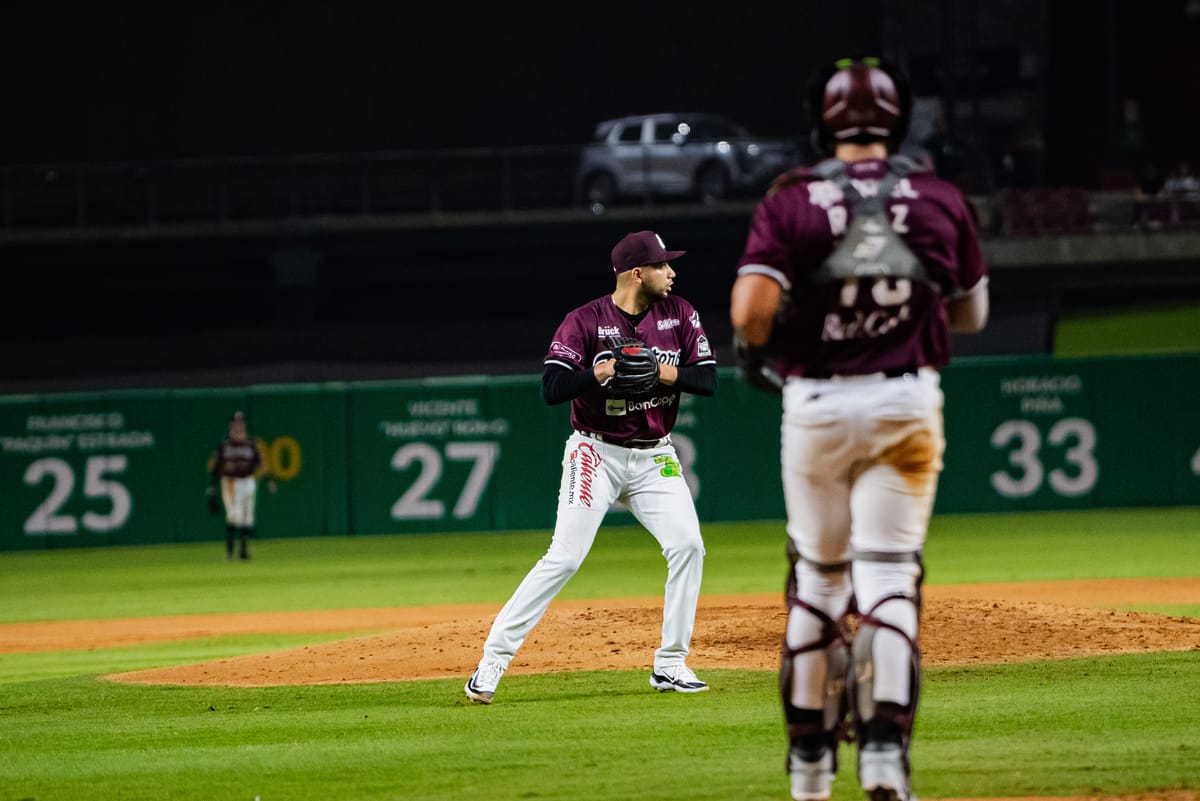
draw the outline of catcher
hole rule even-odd
[[[555,596],[580,568],[611,505],[621,501],[659,542],[667,564],[661,643],[655,654],[649,684],[661,692],[697,693],[709,689],[686,665],[701,582],[705,551],[694,503],[670,437],[682,391],[711,397],[717,388],[716,360],[695,309],[685,300],[670,295],[676,273],[670,263],[685,252],[667,250],[661,238],[652,231],[639,231],[625,236],[611,251],[616,290],[571,311],[557,328],[544,361],[542,396],[548,405],[570,401],[573,432],[566,440],[555,527],[549,549],[528,573],[495,619],[484,645],[482,660],[465,686],[466,696],[477,703],[490,704],[502,675]]]

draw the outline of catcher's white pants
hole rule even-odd
[[[850,561],[856,552],[914,553],[923,549],[945,445],[942,422],[943,396],[937,371],[924,367],[914,376],[887,378],[879,375],[826,379],[790,379],[784,387],[781,461],[788,536],[802,558],[796,565],[799,598],[835,619],[846,611],[852,592],[860,610],[869,610],[883,597],[896,592],[915,597],[920,570],[916,563],[854,560],[850,574],[818,571],[811,563],[827,565]],[[894,632],[883,630],[876,634],[874,699],[906,704],[910,694],[910,650],[907,642]],[[826,679],[824,653],[817,651],[795,656],[792,704],[806,709],[823,706]],[[790,611],[786,636],[789,646],[798,647],[820,638],[818,619],[799,608]],[[915,606],[905,602],[887,602],[875,614],[903,629],[915,642],[918,621]]]
[[[227,524],[241,528],[252,528],[255,523],[256,480],[252,475],[243,478],[221,477],[221,493],[226,515]]]
[[[568,438],[564,452],[556,525],[549,549],[524,578],[495,620],[484,645],[484,658],[507,667],[533,627],[540,621],[552,600],[578,570],[590,550],[607,511],[613,503],[621,500],[661,545],[667,566],[660,648],[654,654],[655,669],[683,664],[689,652],[702,576],[704,548],[697,514],[674,447],[668,442],[650,449],[632,449],[598,441],[577,433]]]

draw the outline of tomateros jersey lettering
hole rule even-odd
[[[780,283],[789,301],[778,322],[779,368],[785,376],[824,373],[857,374],[926,365],[941,367],[950,359],[949,329],[942,291],[950,295],[972,289],[987,277],[979,244],[973,208],[957,187],[925,171],[914,171],[898,181],[885,200],[888,222],[923,265],[931,282],[893,277],[860,276],[837,283],[814,283],[809,278],[840,243],[854,214],[841,188],[804,167],[781,176],[756,208],[743,254],[738,262],[738,274],[762,274]],[[888,168],[882,159],[847,163],[847,174],[856,190],[865,196],[876,195]]]
[[[636,324],[616,306],[609,294],[569,311],[556,330],[544,360],[544,364],[556,364],[574,370],[592,369],[595,364],[612,356],[604,340],[614,329],[618,335],[638,338],[654,352],[660,363],[681,366],[717,364],[697,312],[689,302],[677,296],[669,296],[654,303]],[[627,399],[616,409],[605,387],[596,386],[571,401],[571,421],[574,428],[604,435],[618,441],[633,439],[659,439],[670,433],[677,417],[679,392],[661,384],[644,396]]]

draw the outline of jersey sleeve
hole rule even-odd
[[[544,359],[544,365],[559,365],[572,370],[581,370],[588,366],[588,340],[581,315],[577,309],[566,317],[555,331],[551,343]]]
[[[683,315],[686,321],[680,327],[681,341],[681,366],[713,365],[717,363],[715,353],[703,328],[698,311],[689,304],[681,300]]]
[[[754,210],[744,251],[738,262],[737,275],[758,274],[764,275],[776,281],[786,290],[791,290],[794,275],[792,248],[786,237],[787,227],[781,224],[779,216],[781,210],[778,203],[769,198],[759,202]]]
[[[983,256],[978,233],[975,213],[966,197],[960,194],[959,197],[962,204],[960,223],[958,227],[959,237],[957,259],[957,284],[954,294],[962,294],[974,288],[987,277],[987,268]]]

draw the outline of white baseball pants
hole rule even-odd
[[[795,566],[799,598],[835,619],[845,612],[853,592],[859,610],[869,610],[884,596],[898,592],[915,598],[920,570],[915,562],[854,560],[851,573],[819,572],[812,563],[827,565],[851,561],[854,553],[875,552],[911,554],[923,549],[945,445],[942,424],[943,397],[937,371],[924,367],[914,376],[886,378],[881,374],[846,378],[789,380],[784,388],[781,462],[789,539],[802,558]],[[911,651],[907,642],[895,632],[880,630],[875,643],[875,700],[907,704],[910,699]],[[823,706],[826,682],[824,653],[816,651],[795,656],[791,704],[805,709]],[[802,609],[792,609],[789,618],[786,640],[793,649],[820,638],[820,621]],[[875,614],[902,629],[915,641],[918,621],[913,604],[887,602]]]
[[[669,442],[651,449],[634,449],[601,442],[575,432],[566,442],[555,529],[548,551],[528,573],[498,615],[484,644],[484,658],[508,666],[555,596],[577,572],[591,548],[604,517],[613,503],[621,500],[661,545],[667,568],[660,647],[654,653],[654,669],[683,664],[689,652],[702,576],[704,549],[698,517],[674,447]]]
[[[243,478],[221,477],[221,493],[226,515],[227,524],[241,528],[252,528],[255,523],[256,480],[252,475]]]

